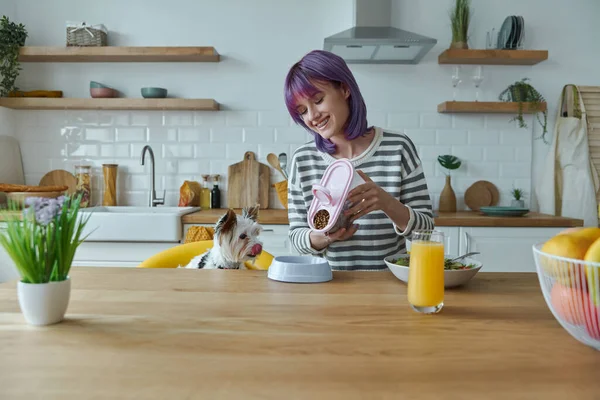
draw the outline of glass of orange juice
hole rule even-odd
[[[408,290],[408,302],[415,311],[428,314],[439,312],[443,308],[444,292],[444,236],[443,232],[432,230],[417,230],[412,233],[409,267]]]

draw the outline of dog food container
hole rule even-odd
[[[351,190],[365,182],[356,172],[352,164],[346,159],[340,159],[332,163],[326,170],[318,185],[317,183],[312,186],[313,200],[308,211],[307,220],[309,227],[318,232],[333,232],[341,228],[346,227],[347,219],[342,212],[351,206],[346,198]]]

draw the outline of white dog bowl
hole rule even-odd
[[[464,258],[461,263],[468,264],[475,264],[474,268],[463,270],[444,270],[444,287],[447,288],[455,287],[466,284],[470,280],[471,280],[482,267],[482,263],[481,262],[471,258]],[[391,261],[401,258],[406,258],[410,256],[403,254],[398,256],[388,257],[384,259],[385,263],[393,274],[400,280],[408,284],[409,271],[409,267],[398,265]],[[454,258],[458,256],[446,255],[445,258]]]
[[[278,281],[297,283],[311,283],[326,282],[333,279],[331,268],[327,260],[319,257],[307,256],[279,256],[274,258],[268,270],[268,278]]]

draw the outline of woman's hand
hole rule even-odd
[[[347,199],[353,206],[343,213],[349,217],[349,221],[352,222],[361,217],[369,213],[377,210],[381,210],[387,213],[400,202],[375,183],[362,171],[357,171],[365,183],[358,186],[349,192]]]
[[[310,241],[312,246],[315,250],[319,250],[323,249],[328,246],[332,243],[338,241],[342,241],[347,239],[353,236],[359,228],[359,224],[354,224],[346,228],[341,228],[330,234],[326,234],[320,233],[313,231],[310,232]]]

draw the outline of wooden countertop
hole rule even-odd
[[[472,211],[460,211],[455,213],[440,213],[435,219],[436,226],[506,227],[572,227],[583,226],[583,220],[563,217],[559,217],[535,212],[531,212],[522,217],[492,217],[486,216],[481,213]],[[214,224],[226,211],[226,209],[208,209],[182,216],[182,222],[185,224]],[[281,209],[265,209],[260,211],[258,221],[262,224],[271,224],[288,225],[288,217],[287,210]],[[4,217],[0,214],[0,223]],[[242,210],[236,209],[237,214]]]
[[[335,272],[333,281],[321,284],[288,284],[267,280],[265,271],[108,268],[73,268],[71,298],[65,322],[47,327],[27,326],[19,310],[15,282],[0,284],[0,372],[3,396],[11,399],[52,398],[71,399],[94,398],[199,399],[222,398],[332,398],[506,399],[510,398],[553,399],[596,399],[600,390],[600,353],[572,338],[554,318],[543,300],[536,274],[507,274],[479,273],[465,288],[446,291],[444,309],[437,315],[415,314],[407,305],[406,287],[389,272]]]
[[[549,215],[532,212],[522,217],[492,217],[486,216],[481,213],[472,211],[461,211],[454,213],[440,213],[435,219],[436,226],[461,226],[484,227],[570,227],[583,226],[583,220]],[[213,224],[227,211],[224,209],[212,209],[208,210],[204,210],[183,216],[181,221],[185,224]],[[287,210],[273,209],[267,209],[259,211],[259,222],[263,224],[288,224]],[[235,211],[239,213],[240,209]]]

